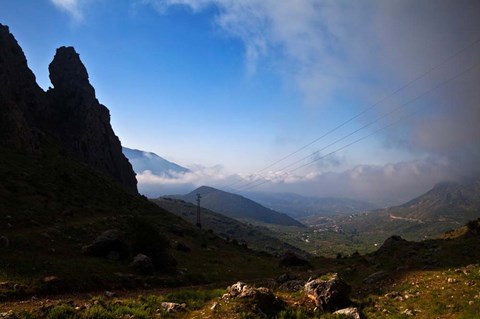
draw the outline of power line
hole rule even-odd
[[[262,172],[287,159],[303,150],[321,140],[332,133],[343,127],[354,120],[360,117],[375,107],[413,84],[423,78],[449,61],[455,57],[459,55],[468,49],[480,43],[480,38],[477,38],[476,40],[468,44],[457,51],[418,76],[382,98],[373,104],[372,104],[357,114],[338,125],[317,138],[285,156],[254,173],[253,176],[257,175]],[[243,181],[240,179],[236,181],[221,188],[230,187]]]
[[[308,163],[294,169],[288,172],[285,172],[281,175],[287,175],[299,169],[312,164],[317,161],[334,154],[348,147],[376,134],[381,131],[393,126],[398,123],[405,118],[409,117],[407,116],[405,117],[400,119],[381,128],[371,133],[356,140],[337,149],[327,154]],[[263,180],[262,182],[251,186],[246,188],[240,189],[239,190],[245,191],[262,185],[271,182],[271,180]],[[409,116],[411,116],[415,113],[410,113]]]
[[[365,125],[351,133],[339,139],[318,151],[313,154],[318,153],[322,150],[339,142],[376,122],[392,113],[397,110],[418,100],[428,94],[457,79],[472,70],[480,64],[480,62],[478,62],[458,73],[454,76],[447,79],[439,83],[433,87],[412,99],[394,109],[390,112],[385,114],[373,121]],[[315,159],[305,164],[299,166],[285,173],[289,174],[294,172],[300,169],[310,165],[326,157],[334,154],[373,135],[401,121],[398,120],[377,130],[372,133],[365,136],[335,150],[325,155]],[[255,185],[256,181],[250,182],[237,189],[239,191],[246,190],[257,187],[266,183],[270,182],[270,180],[265,180],[260,183]],[[292,166],[305,159],[312,156],[312,154],[299,160],[295,162],[276,172],[280,172],[285,169]]]

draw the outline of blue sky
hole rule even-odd
[[[477,1],[399,1],[243,0],[1,0],[0,5],[0,23],[7,24],[23,49],[40,85],[45,89],[49,87],[48,67],[56,48],[63,45],[74,46],[86,66],[99,101],[110,109],[113,128],[125,146],[154,152],[181,165],[195,168],[196,174],[167,181],[158,176],[139,176],[140,183],[154,188],[164,184],[191,186],[207,183],[222,186],[240,178],[248,182],[254,179],[271,181],[259,189],[277,191],[296,191],[311,195],[334,195],[361,198],[379,202],[386,198],[406,198],[426,189],[439,180],[463,176],[477,159],[479,132],[473,119],[478,119],[478,93],[473,84],[479,77],[478,68],[467,72],[454,81],[407,105],[400,110],[322,152],[325,154],[399,119],[398,124],[291,175],[277,170],[323,148],[399,105],[404,104],[473,65],[479,58],[480,46],[474,45],[460,53],[455,53],[476,40],[480,26],[480,7]],[[301,147],[385,97],[389,97],[344,127],[260,175],[252,174]],[[395,95],[389,94],[432,68],[430,73]],[[414,116],[403,118],[410,111],[416,112]],[[453,55],[447,63],[440,63]]]

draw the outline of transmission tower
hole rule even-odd
[[[201,205],[200,207],[201,198],[202,198],[200,194],[198,193],[196,194],[197,198],[196,200],[197,202],[197,221],[196,226],[201,229],[201,224],[200,213]]]

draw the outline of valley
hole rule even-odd
[[[202,165],[183,166],[167,160],[153,152],[124,147],[114,131],[109,109],[100,102],[83,61],[91,62],[92,51],[85,50],[85,59],[72,46],[56,48],[47,71],[51,84],[45,91],[29,67],[24,52],[7,25],[0,25],[0,319],[137,319],[164,318],[381,319],[468,319],[479,318],[480,305],[480,176],[473,173],[437,183],[404,204],[381,208],[358,195],[372,184],[366,182],[348,199],[343,189],[355,190],[358,184],[353,183],[364,171],[375,172],[374,166],[357,166],[347,173],[310,174],[303,180],[309,188],[312,180],[341,175],[353,184],[342,181],[338,197],[306,195],[281,190],[287,183],[297,183],[296,178],[270,181],[277,192],[251,191],[244,185],[242,192],[229,187],[210,186],[198,182],[205,180],[226,185],[221,166],[215,166],[214,175]],[[171,189],[189,188],[187,192],[147,198],[145,189],[155,189],[159,180]],[[162,125],[188,131],[187,125],[163,119]],[[266,183],[255,176],[238,174],[234,177]],[[74,1],[63,3],[65,10],[79,9]],[[328,165],[342,165],[342,159],[333,159]],[[170,146],[180,152],[187,147],[183,145]],[[207,124],[216,116],[206,112]],[[99,65],[95,63],[91,68],[96,75]],[[396,170],[388,165],[388,176]],[[200,146],[191,153],[204,151]],[[116,98],[107,99],[121,104]]]

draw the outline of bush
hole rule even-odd
[[[46,317],[48,319],[75,319],[79,318],[74,308],[70,305],[59,305],[59,306],[52,308],[48,313]]]
[[[466,225],[469,231],[475,231],[479,229],[480,227],[480,219],[476,219],[478,220],[472,220],[468,222],[467,223]]]
[[[162,235],[160,233],[153,224],[144,218],[136,217],[132,221],[129,226],[129,235],[132,245],[132,255],[143,254],[149,257],[152,261],[156,269],[174,269],[176,265],[176,261],[168,254],[167,250],[169,247],[169,241]]]

